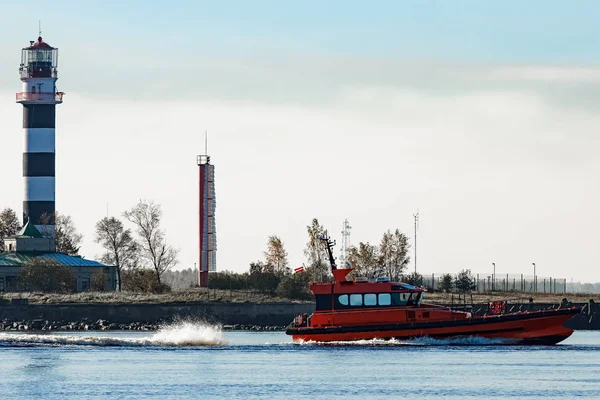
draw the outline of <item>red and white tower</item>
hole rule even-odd
[[[199,169],[199,268],[198,283],[200,287],[208,287],[208,276],[209,272],[216,271],[216,249],[217,251],[216,241],[215,205],[214,165],[210,164],[210,156],[206,155],[200,155],[196,158]]]
[[[55,230],[54,216],[55,212],[55,105],[62,103],[63,93],[58,91],[56,87],[57,75],[58,49],[51,46],[44,42],[41,36],[35,42],[31,41],[30,46],[22,49],[20,69],[19,70],[23,88],[16,95],[16,101],[23,105],[23,123],[25,147],[23,157],[24,196],[23,207],[23,224],[30,220],[39,230],[53,234]]]

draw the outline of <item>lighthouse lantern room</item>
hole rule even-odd
[[[51,46],[44,42],[41,36],[36,41],[32,41],[29,46],[22,49],[20,66],[19,70],[22,83],[22,90],[16,94],[16,101],[23,105],[23,123],[25,147],[23,157],[24,197],[23,206],[23,223],[30,221],[43,233],[52,236],[55,230],[55,105],[62,103],[63,93],[56,90],[56,83],[58,75],[58,49]]]

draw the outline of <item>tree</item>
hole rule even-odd
[[[311,225],[307,226],[308,240],[304,252],[309,264],[312,264],[317,261],[321,261],[323,259],[327,259],[325,246],[322,240],[318,239],[319,236],[325,233],[323,226],[319,224],[318,218],[313,218]]]
[[[40,223],[42,226],[41,232],[43,236],[50,236],[54,235],[57,252],[75,256],[73,255],[78,255],[83,235],[78,233],[71,216],[63,215],[56,212],[53,214],[44,213],[40,218]],[[55,232],[51,232],[49,226],[55,225]]]
[[[414,286],[421,287],[423,284],[423,276],[420,274],[416,272],[412,272],[404,278],[405,282]]]
[[[451,274],[445,274],[441,277],[440,281],[439,288],[440,291],[448,293],[452,291],[454,283],[454,280]]]
[[[317,282],[324,282],[329,280],[330,276],[328,258],[324,242],[317,238],[321,235],[325,234],[325,230],[323,226],[319,224],[318,218],[314,218],[311,223],[307,228],[308,240],[305,248],[304,253],[307,258],[307,262],[308,266],[305,272],[309,277],[310,281]]]
[[[266,263],[273,266],[275,273],[283,275],[289,275],[291,271],[288,266],[287,253],[285,249],[282,241],[280,237],[274,235],[270,235],[268,239],[267,246],[267,251],[263,254],[265,254]]]
[[[467,293],[475,290],[476,287],[475,278],[472,276],[470,268],[465,270],[461,270],[461,272],[456,276],[455,281],[455,286],[458,291],[462,293]]]
[[[394,281],[400,280],[401,276],[410,260],[408,253],[410,246],[408,242],[408,237],[396,229],[394,233],[389,230],[384,233],[379,248],[379,265],[383,268],[385,275],[389,276]]]
[[[107,289],[106,288],[107,275],[103,268],[93,274],[91,278],[91,287],[92,291],[99,292],[103,292]]]
[[[107,252],[101,256],[101,261],[106,264],[117,266],[118,291],[121,291],[121,268],[133,268],[138,265],[139,251],[139,247],[134,239],[130,229],[124,229],[123,223],[115,217],[105,217],[96,223],[95,232],[95,242],[101,244]]]
[[[0,252],[5,252],[4,243],[1,239],[16,235],[21,227],[19,220],[15,211],[9,208],[6,208],[0,212]]]
[[[379,251],[377,247],[366,243],[360,242],[358,246],[351,246],[348,251],[348,259],[354,269],[354,274],[357,276],[371,276],[379,269],[378,265],[379,261]]]
[[[305,273],[296,273],[292,275],[283,277],[279,283],[276,292],[278,296],[290,299],[311,299],[312,296],[309,290],[309,283],[310,277]]]
[[[65,293],[74,291],[75,285],[75,277],[72,272],[70,267],[60,264],[54,259],[43,257],[38,257],[24,263],[21,269],[19,278],[22,286],[28,290],[48,293],[55,292]]]
[[[159,283],[156,278],[154,271],[150,269],[138,268],[132,268],[122,270],[122,281],[123,289],[127,291],[149,293],[160,293],[167,292],[171,290],[169,286],[163,283]]]
[[[259,261],[250,264],[250,272],[248,278],[248,285],[249,287],[262,293],[274,294],[281,280],[283,275],[276,273],[274,267],[271,265]]]
[[[328,282],[332,280],[332,276],[330,272],[330,268],[329,264],[322,261],[315,261],[314,263],[306,267],[304,272],[309,278],[310,282],[318,282],[322,283],[324,282]]]
[[[160,228],[160,224],[162,216],[162,211],[160,206],[151,201],[144,200],[140,200],[134,207],[124,213],[125,218],[135,225],[137,233],[140,238],[140,256],[151,265],[154,270],[155,277],[159,286],[161,285],[161,275],[166,271],[170,269],[177,264],[178,250],[167,243],[164,233]]]

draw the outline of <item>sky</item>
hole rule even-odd
[[[91,259],[103,252],[94,241],[94,224],[107,215],[119,217],[140,199],[153,200],[163,206],[163,224],[168,240],[180,250],[178,269],[193,267],[198,258],[198,200],[196,155],[204,153],[204,132],[208,130],[208,152],[216,169],[218,270],[246,271],[251,261],[263,259],[268,235],[280,235],[287,249],[291,268],[303,264],[307,225],[316,217],[340,243],[344,218],[352,225],[351,243],[378,243],[384,231],[398,229],[410,236],[414,251],[413,213],[419,213],[417,269],[424,274],[461,271],[490,275],[495,262],[497,274],[532,274],[535,261],[538,276],[590,282],[600,281],[599,210],[600,135],[600,52],[597,2],[527,1],[482,2],[478,1],[317,1],[291,2],[270,1],[88,2],[63,1],[22,3],[2,0],[0,6],[0,165],[3,181],[0,191],[0,207],[12,207],[20,213],[23,196],[21,106],[13,102],[19,87],[20,49],[36,38],[40,19],[44,40],[60,49],[58,89],[65,92],[64,104],[57,106],[57,211],[71,216],[84,237],[81,254]]]

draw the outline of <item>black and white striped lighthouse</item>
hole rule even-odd
[[[16,102],[23,104],[23,118],[24,140],[23,169],[24,186],[23,219],[24,225],[29,219],[41,231],[52,235],[55,231],[55,105],[62,103],[63,93],[56,90],[58,55],[58,50],[45,43],[41,36],[35,41],[30,42],[30,46],[22,49],[20,69],[19,70],[22,83],[22,90],[16,94]]]

